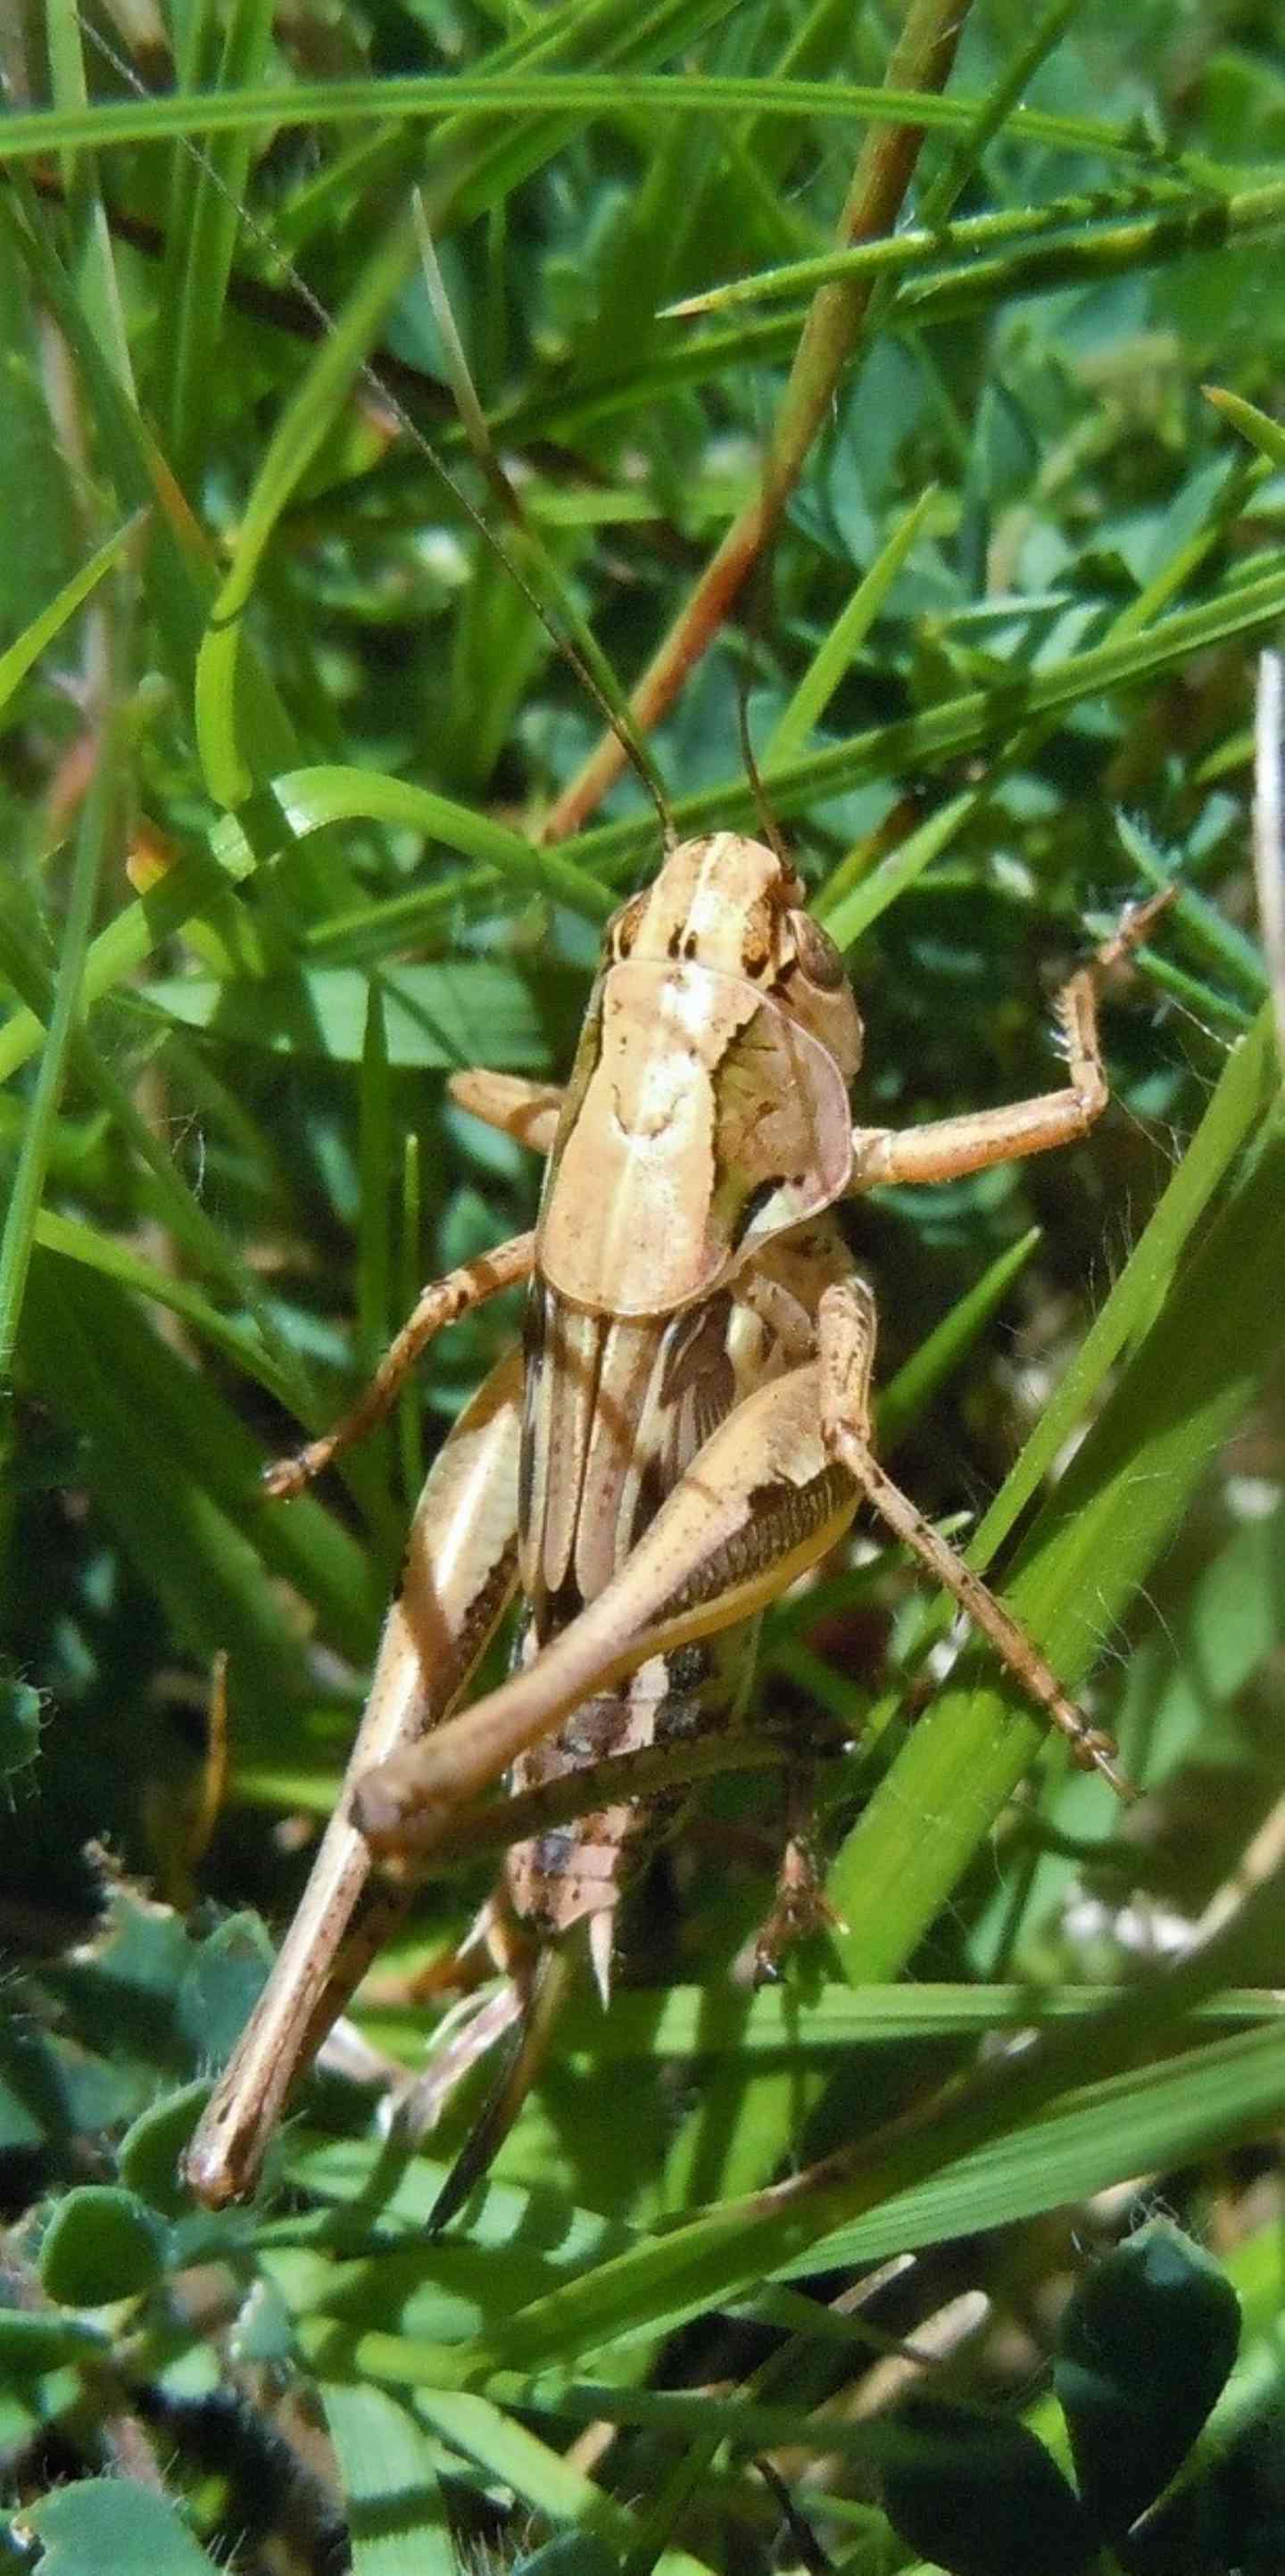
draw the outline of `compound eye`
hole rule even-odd
[[[609,920],[606,930],[606,940],[615,959],[621,961],[628,958],[634,944],[648,898],[646,893],[640,893],[629,899]]]
[[[807,912],[797,911],[790,914],[790,927],[799,969],[813,986],[825,991],[832,991],[841,987],[846,979],[840,952],[824,929]]]

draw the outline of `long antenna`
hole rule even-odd
[[[590,697],[656,808],[667,847],[676,837],[671,809],[656,766],[628,716],[626,706],[588,629],[581,624],[575,640],[544,603],[511,552],[453,474],[373,361],[361,360],[356,374],[388,409],[462,513],[501,564],[555,648]],[[331,314],[266,224],[228,186],[207,153],[189,133],[175,138],[286,278],[323,334],[333,326]],[[504,500],[519,527],[526,525],[517,496],[493,448],[479,407],[465,400],[461,412],[488,483]],[[77,8],[80,32],[136,96],[146,101],[152,94],[130,60]],[[478,451],[469,412],[476,410],[487,452]],[[462,355],[453,324],[443,338]],[[560,600],[564,615],[573,615],[564,592]],[[430,300],[441,314],[429,275]],[[428,231],[421,212],[421,248]]]
[[[792,866],[759,768],[750,730],[748,694],[742,681],[737,687],[737,706],[738,728],[742,757],[760,825],[767,843],[783,866]]]
[[[765,787],[751,736],[749,710],[749,683],[762,641],[762,623],[766,572],[773,558],[770,546],[756,568],[750,596],[750,614],[745,626],[748,655],[747,663],[738,677],[736,700],[739,738],[743,762],[764,839],[784,868],[792,865]]]

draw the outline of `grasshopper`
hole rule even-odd
[[[805,889],[787,859],[759,841],[726,832],[667,846],[656,880],[613,916],[566,1091],[479,1070],[453,1078],[455,1100],[548,1158],[537,1227],[428,1286],[363,1399],[334,1431],[267,1473],[273,1494],[293,1494],[384,1412],[429,1337],[506,1285],[528,1282],[524,1346],[496,1366],[447,1438],[422,1492],[339,1805],[266,1989],[187,2152],[186,2176],[202,2200],[218,2205],[251,2189],[286,2096],[403,1912],[409,1875],[449,1843],[455,1822],[501,1777],[522,1797],[594,1765],[603,1800],[591,1813],[513,1843],[482,1928],[509,1976],[453,2054],[450,2079],[524,2011],[523,1939],[554,1959],[582,1932],[604,1999],[609,1989],[616,1912],[634,1861],[672,1799],[644,1810],[611,1787],[612,1764],[732,1726],[742,1705],[757,1613],[842,1538],[863,1500],[945,1587],[1086,1765],[1123,1790],[1111,1740],[1087,1721],[1029,1637],[891,1479],[871,1447],[876,1308],[836,1222],[840,1202],[878,1185],[943,1181],[1082,1137],[1108,1099],[1095,1012],[1100,967],[1132,942],[1151,906],[1061,990],[1055,1008],[1068,1059],[1066,1085],[1024,1101],[899,1131],[853,1124],[848,1093],[861,1063],[863,1027],[839,951],[805,907]],[[470,1704],[469,1679],[515,1592],[523,1606],[510,1678]],[[761,1949],[765,1961],[809,1905],[792,1847]]]
[[[582,1936],[605,2000],[619,1903],[649,1836],[674,1817],[675,1794],[655,1788],[654,1763],[734,1728],[745,1699],[757,1614],[842,1538],[864,1500],[954,1598],[1086,1764],[1123,1790],[1110,1739],[1091,1725],[1023,1630],[885,1472],[870,1441],[876,1310],[836,1220],[841,1202],[879,1185],[944,1181],[1084,1136],[1108,1098],[1095,1017],[1101,956],[1071,978],[1055,1005],[1068,1059],[1066,1084],[1016,1104],[899,1131],[854,1125],[849,1095],[862,1060],[863,1027],[839,951],[807,910],[804,884],[779,849],[729,831],[678,843],[657,795],[664,854],[655,881],[612,918],[566,1091],[479,1069],[452,1079],[455,1101],[547,1160],[537,1227],[428,1286],[362,1400],[335,1430],[268,1472],[269,1492],[289,1497],[381,1416],[431,1337],[505,1286],[528,1283],[524,1345],[494,1368],[445,1441],[423,1487],[338,1807],[266,1988],[191,2140],[186,2175],[200,2199],[217,2206],[251,2190],[286,2097],[403,1913],[411,1877],[465,1829],[477,1798],[505,1777],[524,1820],[583,1773],[602,1785],[588,1813],[522,1826],[477,1930],[508,1975],[419,2095],[425,2115],[466,2064],[523,2015],[537,2032],[561,1961]],[[760,1962],[819,1907],[798,1840],[790,1838]],[[468,1697],[480,1659],[516,1594],[522,1605],[510,1678],[481,1699]],[[599,685],[561,634],[570,663],[604,709]],[[647,760],[622,731],[620,745],[655,794]],[[394,400],[397,415],[440,474],[445,471]],[[647,1801],[629,1789],[649,1761]]]

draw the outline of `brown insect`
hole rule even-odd
[[[602,1993],[609,1989],[615,1914],[647,1809],[611,1789],[611,1763],[732,1726],[742,1701],[757,1612],[835,1544],[865,1500],[950,1592],[1085,1763],[1122,1788],[1110,1740],[1086,1721],[1032,1641],[888,1476],[870,1446],[876,1308],[834,1221],[838,1203],[875,1185],[945,1180],[1083,1136],[1108,1098],[1094,1011],[1098,969],[1140,930],[1151,906],[1057,998],[1070,1079],[1036,1098],[899,1132],[852,1125],[848,1091],[861,1063],[862,1025],[842,962],[788,863],[762,843],[722,833],[668,847],[655,882],[614,916],[566,1092],[480,1071],[455,1078],[453,1095],[475,1115],[549,1157],[538,1226],[427,1288],[368,1394],[336,1431],[269,1473],[273,1493],[291,1495],[380,1415],[431,1336],[507,1284],[529,1281],[525,1343],[494,1370],[445,1442],[424,1487],[341,1799],[266,1991],[208,2106],[187,2158],[191,2185],[213,2204],[249,2189],[284,2099],[399,1917],[407,1896],[377,1865],[422,1865],[481,1794],[504,1775],[520,1797],[593,1766],[603,1794],[592,1813],[514,1842],[482,1926],[510,1981],[480,2012],[450,2074],[522,2014],[532,1951],[557,1956],[582,1930]],[[470,1702],[469,1678],[515,1592],[523,1607],[511,1678]],[[797,1849],[790,1849],[764,1954],[799,1910]]]

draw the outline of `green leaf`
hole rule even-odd
[[[1139,688],[1207,646],[1268,633],[1285,613],[1285,573],[1274,562],[1270,572],[1227,582],[1206,601],[1158,618],[1140,634],[1128,633],[1031,669],[1008,672],[1001,683],[949,696],[922,714],[855,733],[845,741],[777,768],[771,777],[774,810],[786,817],[874,779],[888,779],[921,767],[933,770],[976,751],[1008,743],[1016,726],[1063,712],[1101,694]],[[751,824],[756,817],[752,790],[739,778],[729,777],[675,801],[675,823],[685,834]],[[651,827],[621,822],[583,833],[568,847],[579,865],[613,874],[645,851]]]
[[[190,2210],[190,2197],[179,2173],[179,2161],[210,2091],[208,2080],[201,2078],[167,2094],[143,2111],[124,2134],[117,2154],[121,2181],[167,2219],[180,2218]]]
[[[1020,2424],[988,2418],[942,2400],[915,2398],[897,2412],[894,2431],[905,2456],[884,2459],[881,2482],[885,2507],[899,2534],[915,2550],[955,2576],[1029,2576],[1035,2543],[1041,2576],[1084,2576],[1096,2554],[1091,2529],[1077,2501],[1046,2451]]]
[[[103,2355],[103,2337],[84,2319],[4,2307],[0,2309],[0,2384],[36,2378],[61,2366]]]
[[[130,2480],[103,2477],[84,2480],[60,2488],[23,2511],[23,2520],[43,2542],[42,2576],[126,2576],[210,2576],[214,2563],[189,2535],[175,2511],[160,2495]]]
[[[552,1068],[539,1012],[527,984],[515,973],[484,960],[456,959],[436,964],[389,969],[382,976],[389,1062],[395,1066],[446,1071],[484,1061],[493,1068],[543,1072]],[[159,981],[145,988],[152,1005],[188,1027],[203,1029],[228,1043],[298,1060],[313,1058],[355,1065],[362,1060],[370,987],[368,978],[353,968],[308,969],[296,976],[232,983],[200,976]]]
[[[1207,386],[1202,389],[1207,399],[1246,439],[1269,463],[1279,468],[1285,465],[1285,432],[1280,423],[1240,396],[1219,387]]]
[[[205,2065],[221,2062],[231,2051],[259,1997],[273,1963],[273,1948],[261,1920],[245,1911],[224,1921],[200,1944],[185,1975],[177,1997],[180,2025],[185,2029],[194,2053]]]
[[[1240,2308],[1234,2291],[1216,2263],[1169,2222],[1157,2219],[1089,2270],[1078,2285],[1063,2317],[1054,2372],[1054,2387],[1066,2416],[1081,2497],[1102,2536],[1117,2542],[1161,2493],[1195,2441],[1232,2370],[1240,2335]]]
[[[68,2306],[97,2306],[138,2295],[155,2285],[164,2273],[166,2237],[155,2216],[133,2192],[108,2186],[84,2186],[68,2192],[54,2210],[41,2247],[41,2282],[49,2298]]]
[[[12,1675],[0,1675],[0,1777],[28,1768],[39,1752],[42,1713],[40,1694],[31,1685]]]

